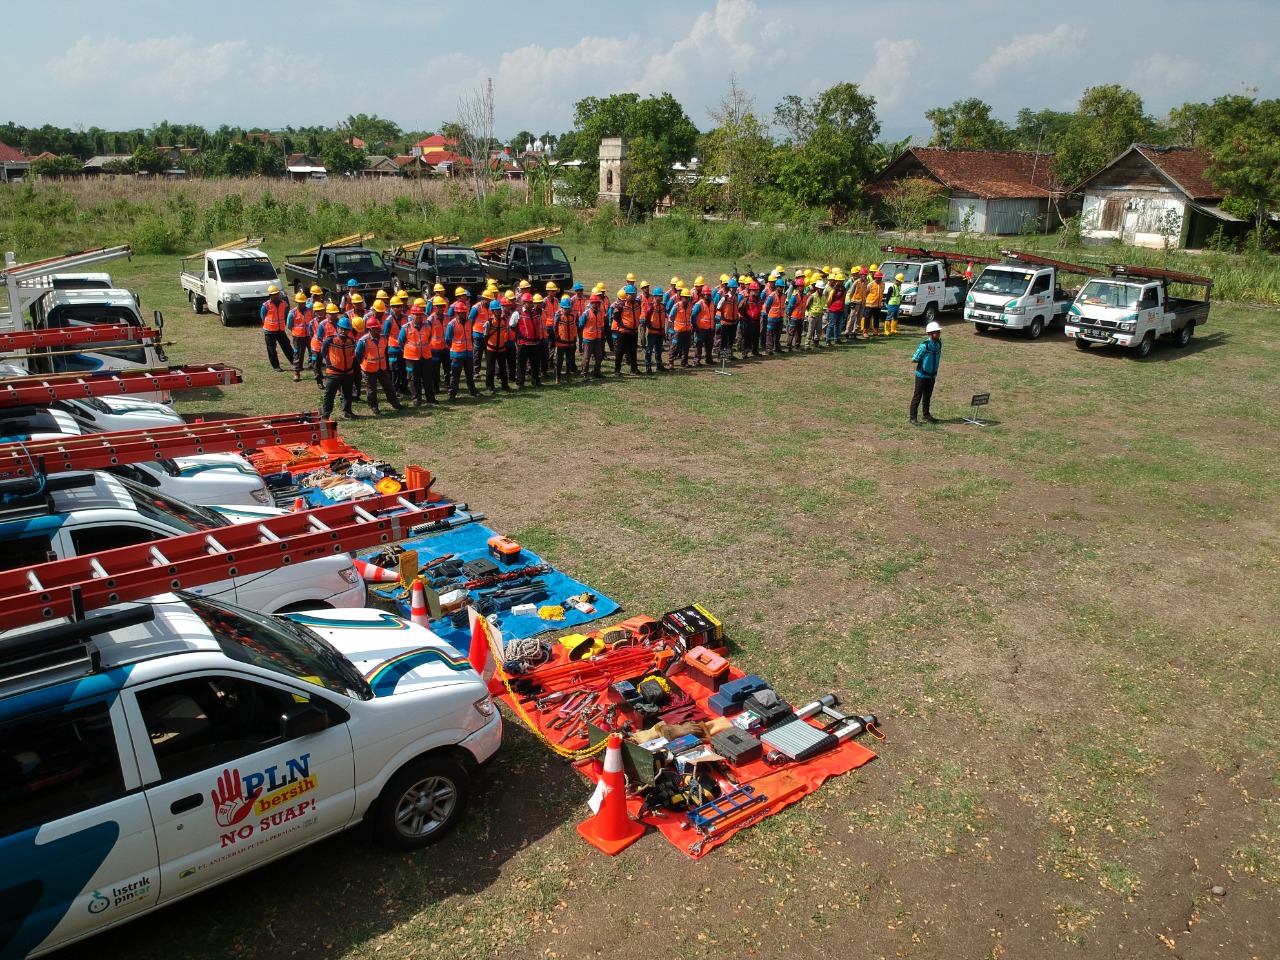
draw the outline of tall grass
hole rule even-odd
[[[445,181],[375,180],[333,180],[299,183],[261,179],[172,182],[105,177],[84,180],[0,186],[0,250],[14,250],[20,260],[129,241],[139,253],[180,254],[242,235],[266,235],[283,246],[307,246],[356,231],[374,231],[381,246],[445,233],[472,242],[546,225],[562,225],[570,242],[645,249],[673,258],[719,261],[722,270],[769,269],[779,263],[849,268],[882,260],[881,244],[897,243],[988,255],[1013,247],[1072,261],[1100,265],[1119,262],[1150,265],[1214,277],[1214,299],[1280,303],[1280,258],[1268,255],[1148,250],[1110,245],[1057,250],[1057,236],[953,239],[932,236],[898,240],[869,232],[829,228],[815,222],[789,226],[747,225],[709,221],[680,209],[641,225],[620,225],[564,207],[527,203],[521,185],[502,185],[480,206],[459,183]]]

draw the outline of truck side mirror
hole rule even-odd
[[[159,309],[153,312],[153,321],[156,329],[162,331],[164,326],[164,320],[162,312]]]
[[[328,712],[311,703],[292,706],[280,716],[280,736],[282,740],[290,740],[326,729],[330,725]]]

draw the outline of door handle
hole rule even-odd
[[[203,802],[203,794],[199,793],[178,799],[171,803],[170,808],[171,814],[176,815],[192,810],[200,806]]]

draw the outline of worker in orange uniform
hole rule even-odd
[[[357,341],[356,360],[363,373],[366,386],[366,402],[373,415],[379,415],[379,386],[390,405],[397,410],[403,409],[395,390],[389,362],[388,344],[383,335],[383,325],[377,321],[376,310],[374,316],[367,322],[365,334]]]
[[[401,357],[406,369],[406,376],[410,394],[415,405],[420,405],[422,401],[429,363],[430,351],[429,341],[430,332],[425,323],[425,309],[420,305],[416,304],[409,309],[407,320],[401,327],[397,340]]]
[[[662,305],[663,301],[663,291],[661,287],[656,287],[650,296],[645,297],[642,302],[642,313],[645,335],[645,350],[646,374],[653,374],[655,361],[657,372],[665,372],[667,368],[663,362],[663,350],[667,317]]]
[[[490,395],[496,395],[496,383],[500,382],[502,391],[510,391],[505,353],[509,329],[501,301],[494,299],[487,303],[486,317],[482,326],[478,331],[483,348],[485,367],[486,389]]]
[[[474,369],[474,346],[473,331],[470,320],[470,306],[466,299],[466,291],[462,288],[458,288],[463,293],[450,309],[454,311],[453,315],[446,326],[444,336],[449,352],[450,374],[448,393],[449,400],[455,400],[463,378],[465,378],[470,396],[477,398],[480,394],[475,384]]]
[[[704,284],[695,284],[695,295],[698,299],[693,303],[690,313],[690,319],[694,327],[695,355],[695,366],[702,366],[704,356],[708,366],[712,364],[712,348],[716,319],[711,287]]]
[[[448,302],[443,295],[435,294],[432,300],[432,311],[426,321],[429,331],[429,340],[431,356],[428,368],[427,403],[433,405],[437,403],[437,393],[446,389],[445,382],[448,370],[449,352],[445,334],[447,323],[445,318]]]
[[[261,323],[268,357],[271,367],[278,372],[282,370],[277,353],[277,346],[283,352],[291,367],[294,361],[293,349],[287,336],[289,305],[282,295],[279,287],[273,284],[268,287],[268,298],[260,309]]]
[[[323,390],[325,385],[322,346],[325,339],[336,334],[341,311],[336,303],[330,302],[314,309],[310,329],[310,339],[309,343],[315,379],[318,387]],[[323,301],[316,301],[319,305]]]
[[[517,386],[523,388],[526,381],[526,370],[534,386],[541,386],[542,353],[546,351],[542,340],[545,332],[541,310],[533,303],[533,297],[526,291],[522,296],[516,313],[517,329]]]
[[[864,333],[868,336],[876,336],[879,332],[879,322],[884,293],[883,274],[878,269],[873,272],[867,286],[864,307]]]
[[[679,290],[678,298],[673,302],[668,315],[674,335],[671,360],[672,366],[678,358],[682,367],[688,367],[688,362],[693,328],[691,318],[691,291],[686,287]]]
[[[293,382],[300,382],[302,368],[306,357],[310,336],[310,329],[313,315],[304,292],[298,291],[295,296],[295,305],[288,315],[288,329],[291,340],[293,355],[292,364],[294,373]]]
[[[786,309],[786,281],[780,277],[775,279],[773,288],[765,299],[762,308],[766,331],[766,356],[780,351],[782,331]]]
[[[760,294],[760,284],[754,280],[750,280],[747,285],[747,291],[742,306],[740,325],[742,330],[742,358],[761,357],[760,342],[761,320],[763,316],[763,305]]]
[[[719,340],[718,348],[722,357],[733,359],[734,350],[742,304],[737,277],[726,277],[715,298]]]
[[[573,374],[572,363],[577,337],[577,324],[573,313],[572,300],[568,295],[561,298],[555,317],[553,329],[553,338],[556,350],[555,381],[558,385],[566,381]]]
[[[629,284],[622,289],[622,296],[617,306],[612,326],[615,342],[615,376],[620,375],[624,359],[629,365],[629,372],[635,375],[639,375],[637,352],[639,331],[642,325],[642,313],[637,289],[633,284]]]
[[[388,345],[391,373],[398,395],[410,395],[407,379],[407,366],[400,347],[400,332],[408,322],[407,304],[403,295],[396,292],[388,302],[388,312],[384,322],[383,337]]]
[[[340,393],[342,398],[342,411],[345,419],[357,419],[356,415],[352,409],[357,342],[352,333],[351,320],[342,315],[337,322],[335,332],[323,341],[320,352],[325,374],[325,388],[320,412],[322,420],[328,420],[332,415],[335,397]]]
[[[602,376],[601,370],[604,354],[604,338],[606,326],[606,313],[603,302],[603,297],[598,293],[593,293],[589,298],[588,306],[579,317],[579,329],[582,346],[582,376],[584,381]]]

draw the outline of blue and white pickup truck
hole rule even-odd
[[[986,266],[971,288],[965,302],[964,319],[974,325],[975,332],[980,334],[993,329],[1023,330],[1029,339],[1038,339],[1046,328],[1065,317],[1077,291],[1064,288],[1061,281],[1063,274],[1094,276],[1102,272],[1096,268],[1058,261],[1016,251],[1001,251],[1006,260]]]
[[[1112,345],[1133,350],[1136,357],[1145,359],[1150,353],[1157,337],[1169,337],[1177,347],[1184,347],[1190,342],[1196,326],[1208,321],[1213,282],[1210,278],[1138,266],[1112,265],[1110,277],[1095,277],[1087,282],[1070,306],[1064,332],[1082,351],[1096,345]],[[1171,283],[1204,289],[1204,299],[1172,297],[1168,291]]]

